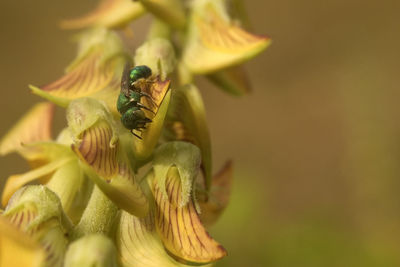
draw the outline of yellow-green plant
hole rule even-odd
[[[249,91],[242,68],[239,64],[257,55],[269,45],[270,39],[245,32],[241,25],[244,19],[227,11],[227,0],[196,0],[192,1],[170,0],[103,0],[93,12],[81,18],[63,21],[62,28],[83,29],[76,39],[78,43],[78,54],[61,78],[42,87],[30,86],[32,92],[49,101],[37,104],[13,127],[0,143],[0,155],[16,152],[28,161],[33,170],[8,177],[2,196],[2,203],[5,208],[0,217],[0,266],[170,266],[209,265],[227,255],[225,249],[208,234],[205,227],[215,222],[228,203],[232,174],[232,165],[230,161],[216,175],[212,175],[211,144],[201,95],[193,80],[195,75],[202,74],[228,92],[239,96]],[[151,121],[136,137],[122,125],[116,105],[121,86],[121,76],[126,62],[132,62],[136,65],[147,65],[152,71],[151,77],[141,80],[140,91],[148,96],[135,103]],[[121,38],[130,22],[146,13],[153,14],[153,22],[146,39],[132,56]],[[52,140],[51,133],[54,104],[65,108],[68,125]],[[231,1],[231,5],[237,5],[239,1]],[[26,185],[35,181],[40,185]]]

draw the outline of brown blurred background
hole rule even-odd
[[[230,157],[235,160],[235,182],[231,205],[212,231],[214,237],[227,248],[230,255],[217,266],[400,266],[400,152],[399,91],[400,4],[398,0],[356,0],[256,1],[245,1],[255,33],[270,35],[273,40],[272,46],[260,56],[246,64],[254,86],[252,94],[241,98],[233,98],[201,79],[200,84],[207,110],[215,157],[214,172]],[[97,1],[34,1],[23,0],[19,1],[1,1],[0,32],[0,73],[1,77],[0,106],[1,121],[0,136],[4,134],[26,110],[41,99],[29,93],[28,84],[42,85],[57,78],[75,55],[75,45],[70,42],[71,32],[60,30],[57,25],[61,19],[78,16],[90,10]],[[2,181],[11,174],[26,171],[26,166],[16,155],[0,159],[0,173]],[[133,29],[139,34],[147,26],[148,18],[133,24]]]

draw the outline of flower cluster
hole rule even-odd
[[[203,74],[221,88],[234,95],[242,95],[250,90],[241,63],[257,55],[269,45],[270,41],[267,37],[253,35],[241,28],[244,21],[235,7],[239,1],[232,1],[230,13],[226,0],[196,0],[189,2],[178,0],[103,0],[93,12],[83,17],[62,22],[62,28],[83,29],[76,39],[78,43],[78,54],[61,78],[44,86],[30,86],[32,92],[48,101],[36,105],[13,127],[0,143],[0,155],[16,152],[29,162],[32,170],[8,177],[2,195],[2,204],[6,207],[0,218],[0,266],[170,266],[209,265],[227,255],[225,249],[207,233],[206,227],[214,223],[227,205],[232,181],[232,165],[229,160],[216,175],[212,174],[211,146],[205,111],[200,92],[194,83],[194,75]],[[148,119],[148,123],[139,129],[125,129],[116,103],[121,91],[121,77],[127,62],[136,66],[144,65],[152,69],[151,76],[142,78],[135,88],[143,97],[134,103]],[[132,56],[121,38],[130,22],[147,13],[154,15],[148,37]],[[65,108],[68,125],[52,140],[51,127],[55,105]],[[39,185],[26,185],[33,181]]]

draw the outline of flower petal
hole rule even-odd
[[[190,142],[199,147],[201,151],[202,163],[202,169],[204,172],[206,189],[209,189],[211,184],[212,166],[211,144],[210,137],[206,120],[205,110],[202,98],[196,86],[190,84],[182,87],[175,91],[171,105],[173,105],[168,115],[167,129],[169,130],[166,137],[170,140],[178,140]]]
[[[147,217],[140,219],[125,212],[122,212],[119,224],[116,233],[115,241],[122,265],[126,267],[157,267],[161,266],[166,267],[178,267],[189,266],[177,262],[169,256],[165,250],[161,241],[156,231],[154,223],[154,214],[150,213]]]
[[[4,217],[0,216],[0,267],[16,266],[37,267],[41,267],[45,259],[45,252],[43,248],[30,237],[24,234],[6,220]]]
[[[153,167],[156,182],[161,191],[166,198],[168,197],[165,186],[168,173],[171,167],[176,167],[178,170],[182,185],[181,194],[181,202],[179,202],[179,206],[185,206],[189,201],[194,181],[198,173],[201,160],[200,156],[200,152],[198,148],[190,143],[177,141],[162,144],[158,147],[154,156]]]
[[[201,222],[192,199],[183,207],[179,207],[178,203],[181,203],[181,196],[182,186],[177,167],[172,167],[167,175],[166,184],[166,190],[169,198],[165,198],[157,183],[153,182],[153,191],[157,207],[156,212],[156,228],[165,247],[171,255],[182,261],[202,264],[212,262],[220,259],[227,255],[226,250],[209,235],[203,226]]]
[[[184,28],[186,19],[183,6],[181,0],[139,0],[147,10],[165,22],[176,28]]]
[[[153,118],[151,113],[147,111],[144,112],[152,119],[152,122],[148,124],[147,128],[142,131],[141,136],[142,139],[135,138],[133,141],[133,152],[136,159],[140,160],[144,160],[150,157],[153,152],[155,147],[159,140],[164,123],[165,118],[167,113],[170,100],[171,92],[169,89],[170,80],[165,80],[167,81],[154,83],[154,87],[151,91],[151,95],[155,97],[155,103],[160,106],[156,106],[156,114]],[[146,99],[144,101],[144,105],[147,105]],[[166,96],[162,98],[161,96]],[[160,97],[157,97],[158,94]]]
[[[238,96],[248,94],[251,90],[251,86],[243,66],[237,66],[222,70],[218,72],[207,75],[207,76],[212,82],[225,91],[233,95]]]
[[[54,112],[54,108],[53,104],[49,103],[41,103],[35,105],[8,133],[0,142],[0,155],[5,155],[13,151],[17,151],[21,148],[21,144],[28,144],[34,142],[48,140],[51,138],[51,125],[53,117]]]
[[[121,163],[118,166],[118,173],[113,176],[106,181],[104,178],[96,176],[91,176],[92,178],[105,195],[111,200],[120,208],[138,217],[145,217],[148,211],[149,205],[147,199],[143,193],[141,188],[135,180],[133,172],[127,164]]]
[[[97,29],[86,32],[80,36],[80,43],[78,56],[67,69],[66,74],[57,80],[40,88],[31,85],[30,88],[34,93],[55,103],[63,107],[67,106],[71,100],[92,95],[108,87],[119,87],[119,76],[125,61],[125,56],[123,46],[117,35],[104,29]]]
[[[5,206],[9,201],[12,195],[19,189],[24,185],[28,183],[45,175],[49,174],[53,172],[57,169],[66,164],[73,159],[71,158],[65,157],[53,162],[23,174],[15,175],[10,176],[7,180],[3,190],[2,197],[2,205]]]
[[[213,177],[211,189],[209,194],[205,193],[205,190],[201,190],[200,185],[197,191],[196,198],[199,204],[201,211],[200,216],[201,222],[208,226],[214,224],[220,216],[226,207],[228,205],[231,191],[233,177],[232,162],[228,161],[220,171]]]
[[[241,63],[255,56],[265,49],[270,43],[269,37],[257,36],[249,33],[237,26],[229,20],[223,8],[212,1],[200,1],[193,9],[193,13],[191,17],[187,41],[183,55],[183,61],[193,73],[205,74],[212,72]]]
[[[64,145],[51,141],[46,142],[40,142],[32,143],[25,145],[20,149],[19,153],[23,158],[29,162],[31,168],[37,168],[64,157],[72,157],[73,155],[71,150],[69,146]]]
[[[144,217],[148,210],[148,203],[139,186],[134,179],[134,175],[130,167],[126,164],[127,160],[124,155],[124,151],[118,141],[114,141],[114,129],[110,126],[110,122],[104,119],[98,118],[99,120],[93,124],[94,118],[90,119],[85,114],[85,108],[77,104],[84,102],[78,101],[68,108],[68,116],[70,124],[76,119],[76,112],[85,118],[89,119],[89,122],[85,122],[78,119],[85,127],[76,126],[76,128],[73,132],[77,133],[76,137],[76,141],[72,146],[73,150],[81,160],[86,172],[102,191],[109,198],[119,207],[137,216]]]
[[[131,21],[139,17],[145,13],[145,9],[143,7],[140,3],[129,0],[102,0],[97,7],[91,12],[83,16],[78,18],[65,20],[61,22],[61,27],[67,29],[79,29],[89,27],[99,26],[109,28],[117,28],[125,26]]]
[[[88,96],[99,91],[111,83],[114,76],[114,64],[100,64],[100,60],[101,58],[99,53],[95,53],[89,56],[79,64],[72,70],[59,79],[52,83],[44,86],[40,89],[34,86],[30,86],[33,92],[34,93],[58,104],[61,106],[66,107],[71,99],[73,99]]]
[[[105,121],[101,120],[91,127],[85,130],[79,138],[79,142],[71,146],[75,152],[82,161],[87,164],[95,171],[97,175],[108,178],[114,175],[117,170],[117,146],[112,143],[113,133],[112,129]]]

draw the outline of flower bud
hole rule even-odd
[[[106,267],[117,267],[116,250],[114,245],[110,239],[105,236],[101,234],[93,234],[91,235],[84,236],[70,244],[65,257],[65,261],[64,266],[67,267],[87,266]]]
[[[62,266],[64,254],[67,246],[67,242],[66,235],[72,226],[67,216],[63,212],[60,201],[57,195],[44,186],[26,186],[15,193],[11,199],[3,215],[6,218],[14,225],[22,231],[28,234],[46,250],[46,262],[45,266]]]

